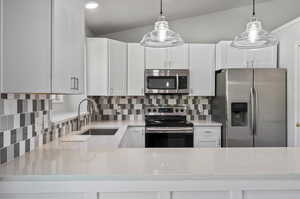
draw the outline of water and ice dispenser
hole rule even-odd
[[[242,127],[247,126],[248,116],[248,103],[242,103],[238,102],[240,103],[232,103],[231,106],[231,126]]]

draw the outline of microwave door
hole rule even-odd
[[[154,76],[151,76],[147,77],[147,92],[150,93],[175,93],[177,92],[178,84],[177,77],[175,76],[169,76],[161,77],[163,76],[158,77]]]

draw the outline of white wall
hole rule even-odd
[[[237,34],[245,30],[245,26],[251,14],[251,6],[243,6],[245,7],[236,8],[220,12],[195,17],[172,21],[170,23],[172,29],[180,33],[186,42],[215,43],[220,40],[230,40]],[[262,19],[267,30],[272,30],[297,17],[300,16],[300,0],[275,0],[257,4],[257,14],[260,19]],[[129,42],[139,42],[145,33],[153,29],[153,25],[142,27],[111,34],[103,36],[113,39]]]
[[[288,145],[293,146],[295,145],[300,146],[300,143],[296,143],[295,126],[296,125],[295,120],[295,112],[296,110],[294,105],[295,103],[295,77],[294,77],[296,62],[295,64],[295,59],[296,55],[295,48],[296,42],[300,42],[300,18],[299,18],[288,24],[273,31],[273,32],[278,38],[280,42],[279,53],[279,66],[282,68],[287,68],[288,74],[288,131]]]

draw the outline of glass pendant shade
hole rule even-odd
[[[250,21],[247,25],[246,31],[235,37],[235,38],[231,45],[233,47],[243,49],[254,49],[263,48],[279,44],[277,40],[274,36],[263,29],[261,21],[258,21],[256,17],[254,16],[253,16]]]
[[[145,35],[140,43],[145,47],[160,48],[172,47],[182,45],[185,43],[179,34],[169,29],[168,21],[166,20],[165,16],[161,16],[155,24],[155,26],[154,30],[150,32]]]

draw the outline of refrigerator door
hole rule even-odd
[[[253,69],[228,69],[227,72],[227,82],[226,80],[227,88],[227,129],[225,137],[225,145],[222,146],[231,147],[253,147],[253,133],[251,125],[252,122],[251,117],[252,114],[251,111],[252,102],[251,104],[251,89],[253,86]]]
[[[254,147],[286,147],[287,145],[286,112],[286,69],[255,69],[254,76],[254,82],[256,93],[256,99],[257,103],[256,108],[256,132],[254,136]]]

